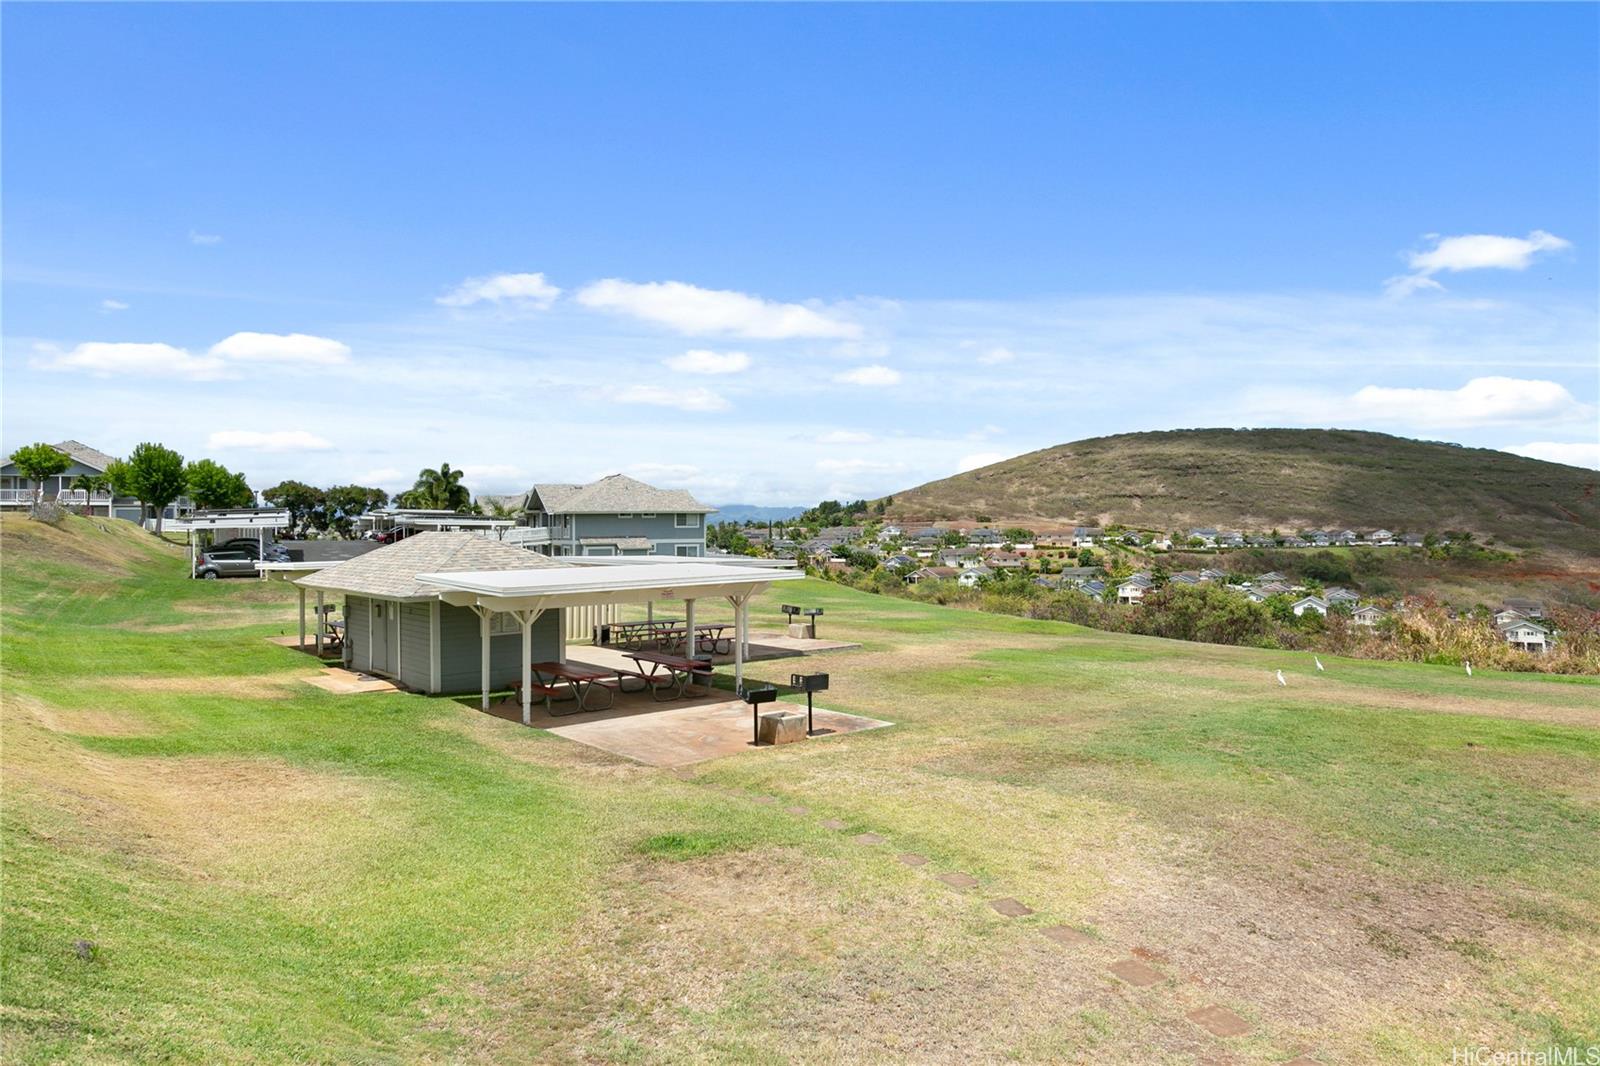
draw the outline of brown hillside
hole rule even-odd
[[[983,514],[996,522],[1120,524],[1167,531],[1203,526],[1244,530],[1384,527],[1397,531],[1467,530],[1520,547],[1540,546],[1600,554],[1600,472],[1480,449],[1351,430],[1250,430],[1204,429],[1115,435],[1055,446],[892,495],[889,515],[923,521],[970,521]]]

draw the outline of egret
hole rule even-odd
[[[1314,655],[1314,660],[1317,670],[1320,672],[1325,670],[1324,665],[1320,662],[1320,657]]]
[[[1280,686],[1288,686],[1282,670],[1280,669],[1276,671],[1276,678]]]
[[[1468,677],[1472,677],[1473,673],[1470,661],[1465,661],[1465,671]]]

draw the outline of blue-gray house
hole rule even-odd
[[[619,556],[638,555],[705,556],[706,518],[716,510],[699,502],[688,491],[660,489],[618,473],[587,484],[539,484],[509,503],[518,514],[518,527],[504,539],[549,556]]]
[[[0,467],[0,508],[25,508],[34,503],[36,498],[58,502],[65,506],[82,507],[86,513],[126,519],[137,523],[143,519],[143,507],[137,499],[102,491],[91,493],[72,487],[79,475],[103,475],[115,457],[75,440],[65,440],[51,446],[70,457],[71,463],[61,474],[48,478],[42,488],[19,472],[9,459]],[[192,506],[187,497],[181,497],[165,508],[164,518],[174,518],[180,512]]]

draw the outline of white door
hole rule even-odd
[[[370,668],[373,672],[387,674],[391,673],[389,650],[389,642],[390,614],[394,606],[383,601],[373,600],[371,604],[371,623],[372,659]]]

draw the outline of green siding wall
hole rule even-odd
[[[346,596],[344,608],[344,617],[346,624],[346,636],[347,658],[352,668],[361,671],[370,671],[368,630],[369,612],[367,597]]]
[[[402,684],[417,691],[429,691],[431,680],[431,624],[432,606],[431,602],[410,602],[399,604],[400,618],[400,642],[399,679]]]
[[[441,685],[444,693],[476,692],[480,690],[480,652],[479,619],[470,609],[440,603]],[[521,676],[521,638],[519,633],[493,635],[491,639],[491,688],[504,689]],[[542,615],[533,625],[533,661],[552,660],[559,655],[561,619],[559,611],[550,611]]]

